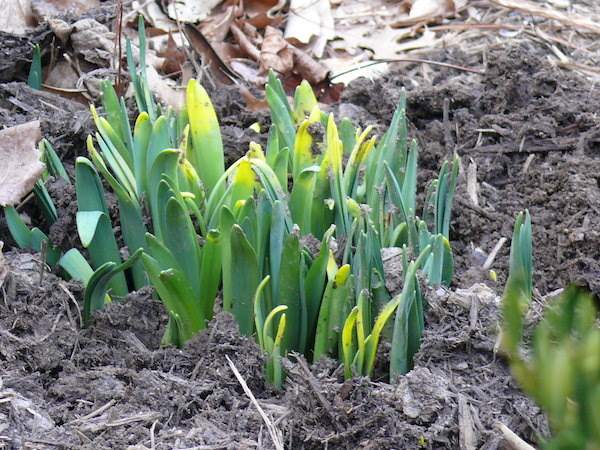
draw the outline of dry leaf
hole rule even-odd
[[[223,84],[233,84],[235,79],[239,78],[224,62],[216,51],[200,30],[190,24],[186,24],[184,29],[185,35],[189,41],[191,46],[199,55],[202,59],[204,63],[210,67],[211,75],[218,81]]]
[[[181,74],[182,66],[187,59],[187,55],[179,47],[176,43],[171,33],[169,33],[166,46],[163,50],[156,52],[158,56],[163,57],[164,59],[161,69],[164,74],[168,76],[174,74]]]
[[[176,23],[167,16],[163,11],[158,2],[152,1],[139,1],[135,0],[132,4],[132,10],[122,18],[124,23],[132,23],[137,21],[140,14],[154,27],[166,31],[177,31],[178,27]]]
[[[254,45],[246,34],[233,22],[231,25],[231,30],[234,37],[240,48],[251,58],[257,62],[260,58],[260,50]]]
[[[71,65],[66,61],[58,61],[52,68],[46,77],[45,81],[45,85],[60,89],[72,89],[76,88],[79,77],[78,75]]]
[[[389,27],[385,27],[374,29],[374,26],[365,25],[363,26],[357,26],[337,33],[341,40],[337,40],[332,43],[332,48],[343,50],[351,55],[356,55],[360,49],[368,48],[372,50],[374,54],[396,54],[394,47],[398,40],[407,38],[414,34],[413,28],[402,28],[398,29]],[[382,56],[373,56],[381,60]]]
[[[160,76],[155,68],[151,66],[146,66],[149,88],[158,98],[160,100],[177,111],[181,110],[182,105],[185,103],[185,91],[182,89],[177,89],[177,85],[171,78],[164,78]]]
[[[85,12],[100,5],[99,0],[31,0],[31,8],[34,15],[41,21],[60,15],[66,12],[72,13],[75,17],[79,17]]]
[[[243,11],[246,17],[247,22],[257,29],[263,29],[270,25],[275,26],[281,24],[285,16],[284,14],[277,14],[273,16],[279,6],[280,3],[285,4],[285,0],[283,2],[275,0],[254,0],[249,2],[244,2],[244,7]]]
[[[35,26],[36,22],[31,11],[30,5],[28,0],[2,0],[2,5],[0,8],[0,31],[21,35],[26,33],[27,29]]]
[[[416,0],[413,4],[410,11],[409,16],[411,19],[432,17],[442,15],[455,10],[454,0]]]
[[[331,78],[337,83],[341,83],[347,86],[352,80],[363,77],[372,80],[378,79],[389,72],[389,64],[384,62],[377,64],[372,61],[358,61],[354,58],[343,58],[339,57],[337,58],[321,59],[320,61],[328,67],[333,75]]]
[[[287,41],[284,40],[281,31],[268,25],[265,30],[265,34],[260,57],[260,67],[261,73],[265,73],[270,68],[282,74],[288,73],[293,69],[294,63],[294,58],[293,51]]]
[[[50,28],[63,45],[67,45],[66,44],[71,34],[73,28],[72,25],[60,19],[49,19],[48,22]]]
[[[327,41],[334,37],[334,21],[331,12],[329,0],[291,0],[289,16],[284,35],[284,39],[296,39],[299,43],[308,44],[313,36],[317,36],[318,38],[313,47],[314,56],[321,57]]]
[[[278,5],[278,0],[254,0],[256,1],[245,2],[244,9],[245,14],[253,25],[258,28],[263,28],[273,22],[273,18],[268,16],[270,10]],[[257,24],[256,21],[263,22],[261,21],[266,21],[266,24]]]
[[[169,1],[167,5],[167,14],[171,19],[189,23],[196,23],[202,21],[210,14],[211,10],[222,2],[222,0],[206,0],[200,1],[179,0],[175,1]]]
[[[240,93],[245,102],[247,107],[250,111],[255,112],[263,111],[268,109],[268,102],[264,99],[259,99],[252,94],[248,88],[241,84],[237,86],[240,88]]]
[[[257,46],[262,45],[263,39],[262,35],[258,32],[256,28],[244,18],[236,21],[235,23],[243,32],[253,44]]]
[[[230,63],[233,59],[246,58],[246,53],[241,49],[239,45],[234,44],[226,42],[211,42],[212,47],[219,56],[224,63],[230,68]],[[233,72],[236,76],[237,79],[237,73]]]
[[[294,72],[300,76],[301,78],[307,80],[312,86],[327,79],[329,73],[329,69],[314,59],[305,52],[295,47],[291,47],[294,55]]]
[[[114,52],[114,48],[115,34],[109,31],[106,26],[92,19],[87,18],[79,20],[73,24],[71,36],[71,40],[74,50],[83,56],[87,61],[103,66],[108,66]]]
[[[435,36],[435,32],[425,29],[420,37],[416,39],[405,39],[413,35],[413,28],[395,29],[385,27],[362,37],[350,37],[344,34],[344,39],[350,39],[356,44],[363,48],[367,48],[373,51],[372,59],[382,60],[397,59],[401,57],[402,53],[411,50],[424,48],[434,46],[438,41]],[[401,40],[406,40],[402,42],[397,42]]]
[[[345,87],[343,83],[332,83],[328,78],[318,84],[313,86],[313,89],[319,102],[326,104],[332,104],[338,102]]]
[[[268,10],[267,15],[267,16],[272,18],[276,14],[283,9],[283,8],[287,2],[285,1],[287,0],[278,0],[276,4]]]
[[[239,74],[241,78],[250,84],[258,84],[259,71],[258,67],[254,61],[247,59],[239,58],[230,61],[230,64],[235,73]]]
[[[234,19],[236,7],[232,4],[222,12],[214,15],[203,21],[201,28],[202,33],[211,41],[223,41],[229,32],[231,23]]]
[[[40,160],[41,154],[36,147],[37,142],[41,139],[40,121],[33,121],[24,124],[0,130],[0,160],[2,164],[0,168],[0,206],[13,206],[18,204],[22,197],[31,191],[45,169],[45,165]]]

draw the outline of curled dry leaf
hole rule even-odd
[[[294,66],[294,56],[292,48],[283,37],[281,31],[271,26],[266,26],[263,44],[261,49],[260,62],[260,69],[263,74],[270,68],[280,73],[285,74],[290,72]]]
[[[259,80],[259,72],[257,67],[253,64],[254,62],[248,59],[243,59],[239,58],[230,62],[232,68],[242,79],[251,84],[259,85],[263,80]]]
[[[40,160],[41,154],[36,147],[37,142],[41,139],[40,121],[33,121],[24,124],[0,130],[0,166],[0,206],[13,206],[18,204],[22,197],[31,191],[44,170],[45,166]]]
[[[166,46],[163,50],[157,51],[157,55],[164,58],[164,60],[161,68],[163,73],[168,76],[172,74],[177,74],[181,73],[183,65],[187,59],[187,55],[179,47],[176,43],[171,33],[169,33]]]
[[[292,47],[294,59],[294,72],[298,74],[301,78],[306,80],[313,85],[321,82],[325,80],[329,73],[329,69],[314,59],[305,52],[295,47]]]
[[[55,88],[62,89],[72,89],[76,88],[79,77],[73,66],[66,61],[60,61],[54,65],[46,77],[45,81],[45,85]]]
[[[260,60],[260,50],[254,45],[246,34],[233,22],[231,25],[231,31],[236,41],[241,49],[252,59],[256,61]]]
[[[56,19],[49,19],[48,22],[50,28],[55,35],[60,41],[65,46],[71,34],[73,27],[62,19]]]
[[[243,18],[236,21],[235,24],[239,27],[252,43],[253,45],[258,46],[262,45],[263,39],[262,35],[258,31],[255,27],[244,18]]]
[[[115,34],[111,32],[105,25],[101,24],[93,19],[82,19],[74,23],[72,28],[71,39],[72,44],[75,51],[80,54],[88,61],[103,66],[108,66],[114,52],[114,48]]]
[[[200,28],[205,37],[213,42],[218,41],[224,41],[230,29],[230,26],[234,19],[237,7],[234,5],[230,5],[222,12],[211,16],[202,22],[202,24]]]
[[[245,102],[247,107],[250,111],[255,112],[263,111],[268,109],[268,102],[264,99],[259,99],[251,93],[251,92],[248,88],[241,84],[239,86],[240,93]]]
[[[244,2],[244,13],[247,18],[247,21],[253,26],[258,29],[262,29],[269,25],[275,25],[280,23],[282,19],[281,15],[272,16],[285,5],[285,1],[269,0],[255,0],[248,2]]]

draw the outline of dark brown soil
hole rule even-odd
[[[575,281],[600,294],[600,90],[585,80],[547,65],[539,48],[509,47],[492,51],[484,74],[469,74],[435,68],[433,81],[419,80],[418,88],[400,72],[375,82],[359,80],[347,88],[334,111],[362,124],[377,123],[381,135],[397,104],[400,87],[407,86],[411,135],[420,142],[421,181],[430,180],[444,159],[459,154],[463,168],[453,212],[451,236],[458,264],[452,290],[426,291],[429,303],[424,340],[414,369],[395,386],[358,377],[346,382],[334,361],[322,360],[309,369],[297,359],[287,365],[289,377],[279,392],[266,382],[262,371],[263,358],[253,341],[240,337],[232,318],[222,313],[182,350],[158,347],[167,319],[163,307],[146,292],[135,293],[98,314],[91,329],[81,329],[81,288],[46,272],[40,282],[39,256],[16,250],[4,254],[13,274],[0,291],[0,445],[7,448],[130,449],[211,448],[273,448],[267,426],[233,374],[225,356],[229,356],[289,448],[474,448],[498,449],[500,439],[493,431],[493,422],[501,421],[529,442],[548,432],[543,413],[516,388],[502,355],[496,353],[499,297],[507,272],[510,237],[517,212],[529,207],[534,227],[536,301],[544,302],[546,294]],[[65,159],[84,152],[83,142],[91,127],[86,111],[80,110],[59,122],[52,118],[57,113],[21,84],[0,84],[0,127],[41,117],[44,131]],[[225,130],[227,150],[243,152],[249,140],[261,139],[245,129],[256,120],[235,101],[227,89],[211,95]],[[493,282],[483,263],[500,238],[509,238],[491,265],[499,279]],[[476,203],[466,188],[469,164],[476,164]],[[448,52],[438,58],[453,63],[462,58],[459,52]],[[12,241],[0,223],[0,240]]]

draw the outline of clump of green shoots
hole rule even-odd
[[[558,300],[548,306],[543,318],[533,331],[530,341],[527,345],[524,335],[524,317],[532,298],[532,261],[531,224],[529,212],[519,214],[515,226],[510,258],[510,271],[503,299],[503,346],[510,359],[511,368],[515,377],[526,393],[532,397],[548,415],[552,437],[542,440],[543,447],[549,449],[600,449],[600,334],[597,305],[591,295],[574,286],[568,287]]]
[[[29,229],[27,225],[13,206],[8,206],[3,208],[7,223],[9,229],[13,238],[21,248],[31,248],[38,252],[45,252],[45,259],[47,264],[54,266],[58,261],[61,256],[61,250],[52,245],[46,233],[36,227]],[[69,178],[63,166],[50,143],[44,138],[39,145],[39,149],[42,155],[41,160],[46,164],[46,170],[42,173],[41,177],[35,185],[33,191],[41,212],[48,227],[52,225],[58,218],[58,214],[55,206],[46,189],[46,184],[52,177],[56,178],[60,177],[70,183]]]
[[[103,84],[106,119],[94,114],[100,132],[96,136],[100,151],[88,143],[92,162],[80,157],[76,163],[92,177],[91,168],[97,167],[118,196],[124,240],[129,248],[142,248],[143,271],[168,309],[171,318],[163,343],[181,345],[210,321],[218,288],[222,289],[223,309],[233,313],[243,335],[257,334],[259,344],[269,355],[269,369],[276,383],[280,383],[279,357],[296,350],[315,360],[324,354],[346,360],[347,371],[369,375],[381,332],[398,307],[393,326],[391,373],[395,376],[410,369],[423,326],[423,303],[415,273],[421,266],[432,283],[449,283],[453,270],[452,257],[447,237],[458,164],[445,165],[428,192],[422,220],[415,215],[417,144],[407,145],[404,92],[390,128],[378,146],[367,130],[356,130],[347,120],[342,127],[351,138],[341,139],[333,117],[320,111],[311,88],[304,82],[297,91],[293,109],[288,103],[280,83],[271,72],[266,92],[274,117],[266,150],[252,143],[247,154],[225,170],[219,124],[206,92],[194,79],[188,84],[186,107],[177,115],[170,111],[152,121],[149,114],[141,112],[133,133],[127,131],[122,101],[118,102],[111,86]],[[402,296],[392,301],[386,289],[380,249],[384,246],[405,247],[406,286]],[[321,240],[319,253],[312,255],[301,241],[307,233]],[[146,230],[141,214],[143,198],[151,217],[151,228]],[[333,240],[344,245],[335,259]],[[367,357],[362,350],[364,342],[372,347]],[[322,129],[323,139],[317,139],[314,129]],[[95,183],[81,182],[82,191]],[[144,234],[146,240],[129,243]]]
[[[378,343],[387,324],[392,336],[391,379],[407,372],[418,349],[423,325],[423,300],[416,273],[421,268],[431,284],[449,284],[453,273],[453,258],[448,239],[450,214],[458,172],[458,160],[443,165],[438,178],[429,185],[421,218],[416,213],[418,147],[408,140],[404,90],[389,129],[378,143],[370,127],[362,131],[345,119],[337,126],[333,116],[320,110],[310,85],[304,81],[297,89],[291,106],[280,82],[271,70],[265,94],[273,117],[266,149],[253,142],[245,155],[226,169],[218,120],[206,91],[195,79],[188,82],[185,105],[178,114],[154,104],[145,75],[144,27],[140,19],[140,71],[136,69],[129,45],[128,56],[139,114],[132,130],[123,98],[119,99],[109,82],[101,83],[104,116],[91,109],[99,132],[88,140],[89,158],[79,157],[76,162],[77,226],[83,246],[88,249],[93,275],[86,268],[84,307],[85,322],[110,299],[151,283],[170,314],[162,343],[181,346],[211,320],[217,295],[221,291],[224,310],[233,313],[242,334],[255,337],[268,356],[267,374],[279,386],[284,375],[278,358],[296,350],[314,361],[325,354],[344,362],[346,376],[371,374]],[[386,289],[381,247],[403,247],[405,289],[393,300]],[[120,228],[126,249],[118,249],[101,181],[101,175],[118,198]],[[63,256],[60,263],[73,277],[79,276],[74,258],[84,257],[72,251]],[[313,254],[303,242],[308,234],[321,242]]]

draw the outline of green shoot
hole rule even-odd
[[[42,76],[41,57],[41,53],[40,49],[39,44],[36,44],[29,73],[27,84],[32,88],[37,90],[41,90],[42,86]]]
[[[526,343],[524,332],[524,318],[532,297],[532,267],[531,222],[529,212],[519,214],[515,226],[510,257],[510,269],[503,300],[503,347],[509,358],[513,374],[526,393],[532,397],[548,415],[552,436],[548,439],[541,439],[542,447],[549,449],[600,448],[600,416],[597,408],[600,403],[600,328],[597,323],[599,317],[597,303],[591,295],[574,286],[568,287],[560,297],[548,306],[543,318],[534,328],[530,343]]]

